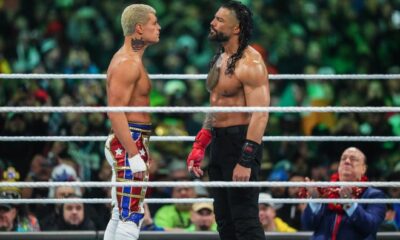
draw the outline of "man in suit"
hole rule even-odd
[[[361,204],[353,202],[348,204],[339,204],[331,203],[327,204],[315,203],[309,203],[306,208],[302,216],[302,223],[305,229],[314,231],[313,239],[318,240],[333,239],[331,240],[350,239],[363,239],[367,240],[376,239],[376,235],[379,227],[384,220],[385,216],[386,208],[385,204]],[[354,147],[349,147],[342,153],[339,164],[338,173],[332,174],[331,181],[367,181],[365,174],[367,169],[366,158],[363,152]],[[338,187],[333,187],[323,188],[307,187],[308,197],[313,198],[317,198],[321,197],[328,198],[369,199],[380,198],[385,198],[385,194],[381,191],[375,188],[370,187],[366,188],[358,187]],[[310,181],[307,177],[305,181]]]

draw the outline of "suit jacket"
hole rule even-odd
[[[342,217],[342,219],[339,226],[336,239],[339,240],[345,239],[364,240],[371,240],[376,239],[376,234],[380,225],[384,221],[386,209],[386,204],[362,204],[358,203],[353,213],[349,216],[346,210]],[[313,212],[309,203],[302,215],[302,224],[304,229],[314,231],[312,239],[317,240],[330,240],[332,236],[332,232],[336,221],[337,213],[329,209],[327,204],[322,204],[320,209],[314,213]],[[385,198],[385,194],[379,189],[368,187],[361,196],[361,199],[376,198]]]

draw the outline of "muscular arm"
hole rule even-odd
[[[107,84],[108,106],[128,106],[134,90],[136,82],[140,79],[140,72],[138,68],[134,62],[130,61],[125,61],[120,63],[120,65],[116,66],[112,71],[108,73],[107,80],[108,80]],[[135,155],[138,151],[134,142],[132,139],[128,125],[128,121],[125,112],[109,112],[108,115],[111,122],[112,128],[116,136],[128,153],[128,157]]]
[[[243,85],[246,103],[246,106],[258,106],[265,107],[269,106],[270,102],[270,96],[269,89],[268,76],[267,71],[263,62],[256,60],[245,60],[237,72],[237,76]],[[268,112],[254,112],[251,116],[247,134],[247,139],[259,143],[261,143],[268,120]]]

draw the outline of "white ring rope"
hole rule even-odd
[[[44,107],[21,106],[19,107],[0,107],[0,112],[6,112],[4,113],[12,112],[19,113],[24,112],[39,113],[49,113],[53,112],[62,113],[70,112],[81,113],[106,112],[142,112],[151,113],[155,112],[166,113],[194,113],[235,112],[275,112],[290,113],[313,112],[329,112],[350,113],[354,112],[361,113],[369,113],[373,112],[377,113],[388,112],[400,112],[400,107],[373,107],[369,106],[363,107],[359,106],[345,107],[335,107],[331,106],[321,107],[88,107],[84,106],[78,107],[71,106],[65,107]]]
[[[143,182],[97,182],[93,181],[83,182],[70,181],[68,182],[0,182],[0,188],[8,187],[27,188],[39,188],[63,186],[82,187],[125,187],[129,186],[138,187],[196,187],[200,186],[205,187],[305,187],[303,186],[312,187],[348,186],[353,187],[353,186],[364,187],[400,187],[400,181],[387,182],[383,181],[357,182],[303,182],[271,181],[249,182],[231,182],[217,181],[211,182],[189,181],[165,181]]]
[[[324,79],[329,80],[335,79],[348,80],[356,80],[367,79],[371,80],[384,79],[400,79],[400,74],[270,74],[268,79],[275,80],[301,80],[306,79],[315,80],[313,79],[320,80]],[[106,74],[0,74],[0,79],[106,79]],[[152,79],[174,79],[193,80],[206,79],[207,74],[151,74],[148,76]]]
[[[0,112],[125,112],[249,112],[284,112],[288,113],[313,112],[400,112],[400,107],[283,107],[160,107],[36,107],[0,107]],[[304,186],[315,187],[341,186],[380,187],[400,187],[400,182],[275,182],[129,182],[112,183],[108,182],[1,182],[0,187],[46,187],[67,186],[84,187],[101,187],[124,186],[172,187],[176,186],[191,187],[201,186],[208,187],[300,187]],[[341,74],[333,75],[303,74],[280,74],[278,75],[269,75],[269,79],[273,80],[278,79],[350,79],[400,79],[400,74]],[[383,137],[379,136],[363,137],[346,136],[338,137],[325,136],[313,137],[303,137],[299,136],[291,137],[275,136],[277,137],[264,137],[263,141],[364,141],[399,141],[399,137]],[[106,79],[106,74],[0,74],[0,79]],[[400,203],[400,199],[272,199],[259,201],[265,203],[308,203],[312,202],[327,203],[333,202],[340,203],[349,203],[353,202],[364,203]],[[28,204],[33,203],[73,203],[77,202],[92,203],[110,203],[112,199],[0,199],[0,203]],[[68,137],[9,137],[5,136],[0,138],[0,141],[54,141],[103,141],[107,138],[102,136],[92,137],[80,137],[76,136]],[[150,74],[151,79],[189,79],[193,80],[206,78],[207,74]],[[179,203],[212,202],[212,199],[201,198],[197,199],[144,199],[148,203]],[[194,137],[158,137],[154,136],[152,141],[193,141]]]
[[[392,137],[386,136],[264,136],[261,140],[268,142],[286,141],[307,142],[311,141],[324,142],[329,142],[333,141],[342,142],[354,141],[367,142],[400,142],[400,137],[396,136]],[[5,141],[22,141],[33,142],[40,141],[44,142],[49,141],[61,141],[65,142],[80,141],[91,141],[89,142],[98,141],[106,141],[107,136],[0,136],[0,142]],[[196,136],[151,136],[151,142],[193,142]]]
[[[321,199],[323,198],[318,199],[288,198],[275,198],[266,200],[261,198],[258,203],[334,203],[366,203],[370,204],[383,203],[400,203],[400,199]],[[109,198],[86,198],[88,199],[75,198],[51,199],[45,198],[47,199],[0,199],[0,204],[49,204],[72,203],[87,203],[106,204],[111,203],[112,200]],[[208,202],[213,202],[212,198],[151,198],[143,200],[147,203],[185,203]]]

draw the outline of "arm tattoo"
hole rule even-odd
[[[213,65],[209,72],[207,76],[206,84],[207,90],[211,92],[216,85],[218,84],[220,72],[220,68],[221,67],[217,66],[217,63]]]
[[[218,83],[220,75],[220,70],[222,62],[222,56],[220,52],[219,55],[215,57],[214,56],[215,60],[213,60],[213,63],[210,68],[209,72],[207,76],[206,84],[207,90],[211,92],[213,89]]]
[[[143,49],[144,45],[145,45],[143,40],[141,39],[131,39],[131,46],[133,50],[133,51],[137,52],[135,51],[141,51],[139,50]]]
[[[213,113],[208,113],[207,112],[206,117],[203,123],[203,128],[209,130],[211,130],[212,126],[212,124],[214,117]]]

